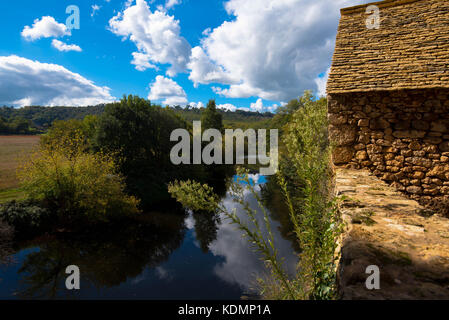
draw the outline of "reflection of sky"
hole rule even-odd
[[[213,254],[217,256],[223,256],[226,260],[220,263],[215,266],[214,270],[217,275],[224,280],[230,283],[235,283],[246,289],[251,288],[255,281],[255,275],[262,275],[267,272],[262,262],[249,244],[246,238],[242,237],[242,232],[236,229],[236,226],[231,224],[227,219],[222,218],[222,223],[219,228],[217,240],[210,245],[210,249]],[[292,247],[290,242],[282,238],[281,234],[277,231],[280,226],[278,222],[271,221],[271,226],[273,233],[275,244],[278,249],[279,256],[285,258],[284,265],[290,273],[294,273],[297,262],[297,258],[292,252]],[[236,207],[236,212],[242,221],[249,222],[245,211],[238,205],[233,202],[231,197],[228,193],[221,203],[230,211]],[[245,200],[249,203],[251,208],[257,209],[257,216],[259,225],[264,226],[263,214],[254,196],[247,190],[245,190]],[[250,181],[256,182],[255,191],[260,191],[259,185],[266,182],[265,176],[256,175],[250,175]],[[267,231],[263,230],[264,236],[267,236]]]
[[[125,263],[121,263],[120,252],[116,258],[106,251],[105,256],[90,255],[88,260],[83,255],[83,244],[77,242],[73,252],[55,251],[48,255],[43,255],[40,259],[51,259],[43,261],[38,259],[36,269],[45,272],[42,267],[55,261],[65,261],[69,259],[78,259],[73,264],[81,263],[81,290],[69,292],[71,296],[84,299],[238,299],[245,293],[252,293],[250,289],[254,287],[256,274],[262,275],[266,270],[262,262],[235,225],[231,225],[223,216],[218,226],[217,239],[211,243],[207,253],[202,251],[196,236],[195,218],[190,213],[185,219],[182,228],[186,227],[186,232],[182,231],[183,242],[172,247],[164,236],[176,230],[161,228],[161,243],[152,245],[134,238],[136,245],[148,245],[149,255],[142,257],[143,252],[136,251],[136,256],[128,255]],[[21,298],[18,294],[22,289],[27,289],[31,285],[22,283],[26,274],[18,272],[30,253],[35,253],[43,251],[37,245],[31,249],[23,249],[13,255],[16,263],[6,266],[0,266],[0,299],[14,299]],[[291,243],[283,238],[278,230],[279,222],[271,222],[276,245],[279,249],[279,256],[286,258],[285,264],[292,273],[294,271],[297,259],[293,252]],[[115,283],[110,286],[95,285],[96,277],[102,278],[104,269],[115,280],[115,273],[123,275],[123,281],[119,284]],[[232,197],[228,194],[221,202],[230,210],[235,209],[242,221],[248,222],[246,213],[232,201]],[[57,284],[58,289],[57,298],[64,299],[69,298],[63,281]],[[257,174],[249,176],[259,192],[261,184],[265,182],[264,177]],[[249,203],[251,208],[258,208],[257,202],[247,189],[245,192],[245,200]],[[54,240],[48,243],[66,248],[67,243]],[[259,210],[257,215],[260,225],[264,225],[262,212]],[[64,278],[64,266],[61,266],[62,281]],[[142,267],[140,274],[134,273]],[[107,240],[103,245],[108,246]]]

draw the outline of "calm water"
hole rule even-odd
[[[265,270],[258,256],[248,244],[240,232],[223,217],[188,213],[184,214],[155,213],[145,215],[141,222],[96,236],[95,240],[79,238],[61,239],[47,238],[20,245],[13,257],[13,262],[7,266],[0,266],[0,299],[48,298],[67,299],[238,299],[247,294],[254,294],[254,280],[256,274],[262,275]],[[286,267],[293,273],[297,261],[292,242],[286,239],[285,231],[289,227],[280,223],[279,213],[271,214],[271,221],[280,256],[284,257]],[[72,264],[77,265],[81,272],[81,289],[77,291],[69,291],[65,289],[65,267]],[[228,209],[236,208],[239,216],[245,221],[246,216],[242,209],[234,204],[227,194],[222,200]],[[252,176],[258,191],[266,181],[265,177]],[[253,208],[258,208],[257,201],[248,193],[246,198]],[[260,223],[264,224],[259,210]]]

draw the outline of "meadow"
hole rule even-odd
[[[31,135],[0,135],[0,203],[23,197],[23,195],[19,188],[19,182],[16,176],[16,170],[19,164],[19,158],[29,153],[37,146],[41,136]]]

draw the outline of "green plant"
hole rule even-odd
[[[124,193],[124,184],[123,179],[116,169],[116,165],[111,156],[101,153],[94,154],[85,152],[85,139],[81,132],[76,131],[72,137],[66,137],[63,144],[57,139],[52,139],[41,145],[40,149],[25,160],[18,170],[18,175],[21,181],[22,187],[27,194],[29,198],[43,203],[51,212],[56,214],[57,221],[63,225],[71,225],[76,222],[88,220],[90,222],[108,221],[112,218],[136,214],[138,202],[134,197],[129,196]]]
[[[332,172],[330,164],[330,148],[327,129],[327,107],[324,100],[304,99],[302,108],[295,112],[285,130],[284,142],[287,151],[281,163],[278,180],[288,205],[290,216],[301,250],[298,278],[304,299],[330,299],[335,298],[337,293],[336,282],[336,255],[337,239],[342,230],[342,226],[336,199],[332,196]]]
[[[190,180],[181,182],[177,181],[169,185],[169,191],[172,196],[186,208],[193,210],[202,210],[217,213],[221,213],[241,230],[255,250],[260,253],[263,261],[273,277],[267,280],[276,283],[278,287],[286,289],[280,293],[282,299],[298,299],[295,288],[295,283],[290,280],[283,266],[282,260],[278,256],[278,252],[276,248],[268,214],[258,194],[250,182],[248,176],[248,171],[242,168],[237,168],[237,177],[231,185],[231,194],[234,202],[242,206],[249,218],[250,224],[245,223],[237,216],[235,208],[231,211],[221,204],[218,197],[214,192],[212,188],[207,185],[198,183]],[[245,189],[250,191],[257,201],[263,214],[264,225],[261,226],[256,216],[257,212],[245,201],[244,193]],[[265,280],[258,278],[259,285],[265,284]],[[265,238],[263,234],[263,227],[267,232],[269,237]]]
[[[31,200],[26,200],[22,201],[13,201],[0,205],[0,218],[9,225],[14,227],[15,230],[19,232],[33,232],[38,230],[50,221],[50,212],[46,209],[38,202]]]
[[[286,272],[278,255],[267,213],[262,201],[249,182],[247,172],[238,169],[238,179],[231,186],[233,199],[243,207],[252,225],[245,224],[234,212],[229,212],[220,203],[210,187],[189,181],[172,183],[168,189],[172,195],[186,207],[194,210],[203,209],[207,205],[209,209],[224,213],[244,234],[257,251],[261,253],[264,261],[270,272],[268,278],[257,278],[262,296],[272,299],[333,299],[337,297],[336,271],[337,254],[336,256],[337,241],[342,231],[342,224],[337,204],[338,200],[332,196],[332,172],[330,164],[330,148],[327,129],[327,110],[325,98],[315,101],[307,91],[300,101],[300,107],[296,108],[284,130],[285,135],[283,140],[285,148],[277,178],[278,183],[284,195],[293,229],[301,251],[297,274],[291,279]],[[259,225],[256,213],[243,198],[243,188],[249,189],[257,201],[264,216],[264,226]],[[268,231],[268,237],[263,237],[262,228]],[[244,187],[238,181],[244,181]]]

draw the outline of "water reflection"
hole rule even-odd
[[[236,235],[235,226],[225,222],[220,228],[217,237],[218,240],[212,244],[211,249],[214,255],[226,257],[224,262],[216,265],[214,271],[223,279],[229,282],[238,284],[247,291],[251,292],[254,286],[256,276],[263,276],[266,270],[258,255],[255,253],[245,238]],[[276,221],[271,221],[271,226],[273,231],[275,243],[279,250],[279,256],[285,259],[284,264],[290,274],[294,274],[297,263],[297,256],[293,252],[292,243],[282,237],[279,231],[282,227],[280,223]],[[236,207],[236,212],[242,221],[248,223],[249,221],[242,207],[234,203],[229,195],[223,199],[223,203],[229,211]],[[263,216],[255,198],[249,191],[245,191],[245,201],[250,204],[250,208],[257,210],[260,214],[257,217],[260,226],[264,226]],[[267,181],[266,177],[257,174],[249,176],[249,180],[257,192],[260,192],[263,184]],[[264,236],[267,236],[267,230],[263,229]]]
[[[7,299],[19,298],[96,299],[108,298],[131,299],[239,299],[243,294],[250,293],[256,274],[261,275],[265,269],[259,258],[250,247],[239,231],[222,216],[202,212],[188,213],[171,208],[161,212],[153,212],[143,215],[139,220],[113,227],[98,233],[93,237],[81,236],[49,237],[37,239],[25,244],[16,244],[15,265],[0,269],[0,298]],[[289,228],[282,225],[282,221],[273,219],[272,224],[276,243],[289,271],[294,273],[297,257],[292,248],[294,244],[286,239],[283,230]],[[81,272],[81,291],[69,291],[65,289],[65,268],[72,264],[77,265]],[[234,203],[228,193],[223,195],[223,204],[229,209],[236,208],[238,215],[246,222],[246,213]],[[254,174],[251,178],[260,193],[264,178]],[[259,205],[251,194],[246,193],[245,198],[253,209]],[[259,215],[261,226],[263,216]]]
[[[50,239],[39,246],[39,251],[28,254],[18,272],[20,276],[19,296],[23,298],[39,298],[48,297],[53,298],[68,292],[64,285],[66,277],[65,268],[69,265],[77,265],[82,271],[82,278],[84,282],[99,289],[117,286],[129,280],[138,278],[146,268],[156,267],[168,259],[171,253],[182,244],[185,228],[183,215],[172,215],[153,213],[151,219],[156,219],[160,225],[156,228],[153,224],[149,224],[142,221],[126,225],[104,234],[100,233],[93,239],[89,237],[77,237]]]

